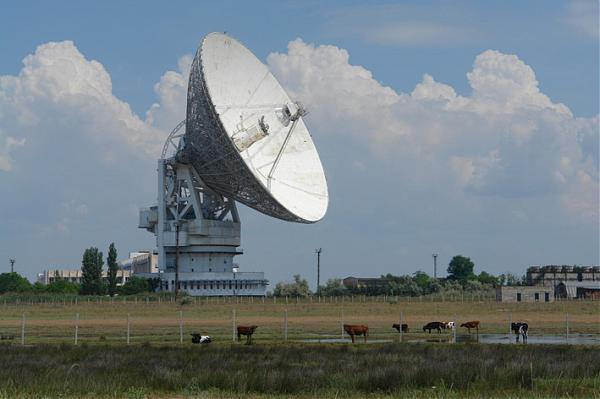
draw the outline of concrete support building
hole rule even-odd
[[[515,303],[522,302],[554,302],[554,287],[536,286],[498,286],[496,289],[496,301],[499,302]]]

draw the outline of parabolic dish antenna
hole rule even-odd
[[[182,155],[195,169],[205,184],[217,193],[240,202],[265,214],[288,221],[314,223],[323,218],[328,206],[328,190],[323,168],[314,144],[302,117],[307,113],[300,103],[292,101],[266,66],[238,41],[222,33],[211,33],[204,38],[195,56],[190,73],[188,92],[185,139]]]

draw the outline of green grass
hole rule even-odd
[[[195,346],[190,344],[183,347],[142,345],[124,346],[100,345],[39,345],[31,346],[1,345],[0,351],[0,397],[129,397],[133,398],[154,397],[352,397],[484,397],[600,397],[600,349],[592,347],[550,346],[393,344],[360,346],[344,345],[229,345]]]

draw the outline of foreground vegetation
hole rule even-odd
[[[63,345],[39,345],[28,347],[4,345],[0,348],[0,363],[8,367],[0,367],[0,393],[8,397],[97,397],[165,397],[182,396],[215,397],[249,395],[294,395],[298,397],[386,395],[404,397],[456,396],[461,397],[600,397],[600,349],[591,347],[544,346],[397,344],[352,346],[348,345],[217,345],[186,347],[146,345],[140,346],[83,345],[78,347]]]

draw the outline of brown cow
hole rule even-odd
[[[237,326],[237,337],[239,342],[241,339],[241,335],[243,335],[247,336],[247,339],[246,344],[249,344],[248,345],[252,343],[252,336],[254,332],[258,326]]]
[[[400,331],[400,324],[396,323],[392,325],[392,328],[396,329],[399,333],[401,331],[407,333],[409,329],[407,324],[403,323]]]
[[[431,333],[431,330],[437,330],[440,334],[442,329],[446,329],[447,325],[443,322],[431,322],[422,327],[423,328],[424,333],[427,329],[428,333]]]
[[[353,344],[354,342],[355,344],[355,336],[359,335],[357,336],[363,335],[365,343],[367,342],[368,330],[368,326],[366,325],[354,325],[344,324],[343,327],[346,333],[350,335]]]
[[[479,329],[480,321],[470,321],[461,324],[461,327],[464,327],[468,329],[468,333],[470,334],[470,329],[471,329],[475,328],[477,331],[477,335]]]

